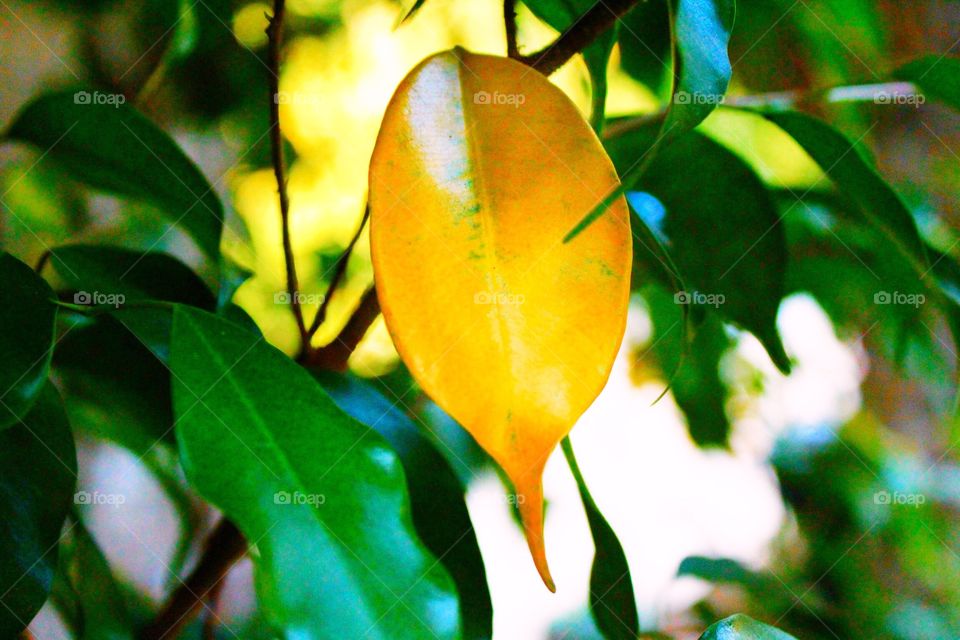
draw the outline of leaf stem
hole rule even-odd
[[[271,141],[272,161],[278,189],[282,229],[282,240],[286,271],[287,291],[289,297],[291,310],[294,316],[301,339],[301,347],[304,352],[310,352],[309,338],[300,302],[299,287],[290,231],[290,207],[285,174],[285,161],[279,111],[280,101],[279,85],[283,22],[285,11],[285,0],[274,0],[273,9],[266,32],[268,36],[268,60],[270,96]]]
[[[637,4],[640,0],[607,0],[597,3],[582,16],[552,43],[539,51],[517,58],[522,62],[534,68],[544,75],[549,75],[555,72],[573,56],[581,51],[614,25],[618,20]]]
[[[329,344],[315,351],[308,357],[301,361],[307,366],[342,372],[346,370],[349,358],[380,313],[380,309],[375,288],[371,287],[364,294],[358,306],[338,336]]]

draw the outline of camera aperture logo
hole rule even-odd
[[[674,296],[674,303],[680,305],[695,305],[710,306],[717,308],[725,303],[725,296],[722,294],[712,294],[695,291],[690,292],[684,291],[677,291]]]
[[[97,492],[79,491],[74,494],[74,504],[81,505],[111,505],[115,507],[125,504],[127,498],[122,494],[112,494]]]
[[[96,291],[91,292],[83,291],[79,291],[74,294],[73,298],[74,304],[88,306],[111,306],[115,308],[119,308],[125,304],[125,294],[107,293]]]
[[[925,295],[920,293],[904,293],[896,291],[892,292],[883,291],[879,291],[874,294],[874,303],[878,305],[907,305],[917,308],[925,303],[926,299]]]
[[[108,105],[117,108],[126,102],[126,98],[123,94],[117,93],[106,93],[98,91],[89,92],[87,91],[78,91],[74,93],[74,103],[78,105]]]
[[[326,499],[324,494],[311,494],[298,491],[293,492],[283,491],[279,491],[274,494],[274,504],[281,505],[304,505],[318,507],[325,504]]]
[[[525,103],[526,98],[524,94],[520,93],[502,93],[498,91],[491,92],[483,91],[479,91],[474,94],[473,98],[474,104],[500,106],[506,105],[518,108]]]
[[[298,304],[303,306],[308,305],[319,305],[323,303],[325,298],[324,294],[310,294],[297,291],[295,294],[295,298]],[[290,292],[282,291],[274,293],[274,304],[283,305],[289,305],[294,298],[292,298]]]
[[[907,506],[919,507],[927,502],[925,494],[915,493],[890,492],[883,490],[874,493],[874,503],[878,505]]]

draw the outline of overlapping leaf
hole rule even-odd
[[[343,413],[310,375],[257,335],[203,311],[177,305],[174,314],[171,362],[174,378],[173,397],[183,466],[193,486],[238,526],[255,550],[255,579],[260,602],[270,623],[283,635],[314,639],[333,637],[410,638],[458,638],[461,632],[455,586],[436,558],[425,550],[415,535],[400,460],[380,436]]]
[[[0,638],[15,638],[29,623],[47,599],[58,564],[58,543],[65,518],[72,502],[77,474],[76,456],[72,434],[58,394],[49,383],[44,386],[31,410],[17,423],[0,433],[0,581],[0,590],[3,605],[0,609]]]
[[[218,197],[202,173],[169,136],[125,101],[122,95],[83,90],[46,93],[27,105],[17,116],[6,134],[8,138],[32,144],[42,153],[61,162],[75,177],[95,188],[145,200],[157,205],[173,222],[183,227],[207,256],[214,259],[219,255],[219,245],[224,213]]]
[[[0,429],[14,423],[25,415],[38,397],[46,381],[51,358],[56,312],[53,302],[54,295],[47,283],[28,266],[6,253],[0,253],[0,364]]]

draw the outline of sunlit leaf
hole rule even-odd
[[[923,93],[943,102],[955,109],[960,110],[960,58],[943,55],[928,55],[905,65],[896,70],[893,75],[896,78],[912,82],[918,86]]]
[[[41,608],[51,588],[58,563],[58,542],[65,517],[72,503],[77,473],[77,466],[73,438],[60,399],[52,386],[47,383],[29,413],[19,422],[0,433],[0,580],[0,590],[3,605],[0,609],[0,638],[16,638]]]
[[[736,614],[714,624],[706,630],[704,634],[700,636],[700,640],[798,640],[792,636],[769,625],[757,621],[742,614]]]
[[[54,295],[48,284],[28,266],[6,253],[0,253],[0,428],[13,424],[28,411],[39,395],[46,381],[51,358],[56,311],[52,302]]]
[[[441,561],[457,584],[459,596],[464,640],[492,637],[492,607],[483,560],[464,499],[464,488],[446,459],[400,408],[366,382],[353,376],[318,370],[315,375],[339,407],[352,417],[380,433],[391,444],[403,463],[411,498],[414,523],[423,542]]]
[[[306,637],[459,638],[458,598],[452,581],[439,563],[418,541],[411,519],[404,474],[396,455],[378,434],[344,414],[306,371],[254,334],[210,313],[178,305],[174,312],[171,354],[174,405],[183,466],[192,485],[237,525],[255,548],[255,578],[259,600],[270,623],[284,636]]]
[[[543,541],[542,471],[548,456],[604,386],[625,329],[632,241],[624,199],[616,200],[610,215],[576,243],[562,244],[563,233],[617,183],[615,173],[598,140],[570,100],[538,73],[515,61],[456,50],[429,57],[403,80],[387,110],[373,156],[370,174],[371,244],[378,295],[387,325],[401,356],[423,389],[488,451],[514,483],[531,553],[546,584],[552,588]]]
[[[93,187],[149,201],[161,208],[173,223],[181,225],[207,256],[213,259],[217,258],[224,213],[219,198],[198,168],[166,133],[131,106],[122,101],[123,95],[81,90],[44,94],[26,106],[17,116],[6,135],[10,138],[35,145],[40,152],[61,162],[77,178]]]
[[[590,611],[598,627],[609,640],[632,640],[639,635],[639,622],[631,576],[624,551],[616,535],[595,503],[577,464],[570,439],[566,437],[561,444],[571,470],[575,477],[593,539],[595,550],[590,579]]]

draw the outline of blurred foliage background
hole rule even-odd
[[[787,289],[777,320],[795,373],[780,375],[755,338],[708,314],[684,356],[678,306],[638,260],[634,304],[623,351],[608,388],[572,434],[587,482],[626,550],[643,629],[689,639],[721,615],[742,611],[806,639],[861,638],[936,640],[960,635],[959,529],[960,483],[954,419],[956,348],[944,318],[931,306],[876,305],[873,297],[902,278],[897,259],[871,231],[851,220],[849,204],[796,143],[761,117],[720,107],[699,131],[747,163],[775,198],[788,248]],[[292,354],[298,338],[289,311],[275,296],[285,290],[278,207],[269,153],[265,51],[266,3],[225,0],[5,1],[0,9],[0,122],[9,123],[23,103],[46,89],[84,84],[123,94],[179,142],[228,204],[222,252],[238,273],[251,272],[235,296],[272,343]],[[960,3],[943,0],[756,0],[738,4],[730,48],[733,98],[777,92],[834,124],[861,147],[907,202],[928,244],[955,261],[960,223],[960,131],[957,114],[933,100],[907,106],[824,99],[819,89],[885,82],[893,69],[924,54],[959,53]],[[400,79],[424,56],[454,46],[503,55],[502,5],[494,0],[430,0],[402,25],[407,6],[385,0],[290,0],[280,114],[289,150],[293,242],[308,307],[325,291],[331,266],[357,229],[365,206],[368,161],[386,103]],[[497,638],[596,637],[586,610],[591,544],[575,486],[560,459],[547,467],[547,534],[560,592],[552,597],[538,585],[496,472],[455,424],[415,388],[379,319],[350,361],[356,374],[376,378],[386,396],[428,432],[468,486],[467,501],[487,564]],[[135,617],[147,618],[198,553],[194,533],[208,529],[215,516],[185,489],[170,441],[153,448],[129,435],[144,415],[134,400],[123,415],[106,411],[92,392],[67,406],[73,422],[89,436],[80,442],[81,485],[131,496],[124,506],[84,506],[84,520],[125,586],[121,596]],[[33,264],[48,246],[83,241],[169,251],[212,282],[218,273],[183,233],[169,227],[149,206],[86,189],[38,152],[15,144],[0,149],[2,246]],[[669,34],[664,4],[646,0],[624,19],[608,70],[607,119],[654,113],[669,99]],[[247,561],[230,574],[220,612],[244,638],[271,637],[256,613]],[[317,343],[332,339],[372,280],[365,231]],[[661,158],[656,172],[664,193],[699,191],[712,177],[689,168],[681,155]],[[588,114],[591,102],[588,70],[578,56],[551,78]],[[38,639],[70,637],[69,596],[60,593],[31,628]],[[533,51],[557,34],[521,4],[518,35],[524,51]],[[134,341],[103,370],[120,370],[143,349]],[[70,562],[95,562],[76,537]],[[712,204],[713,216],[746,203],[726,199]],[[635,207],[656,206],[639,193],[630,196]],[[145,372],[144,390],[162,390]],[[671,392],[653,403],[672,379]],[[187,632],[199,638],[200,621]]]

